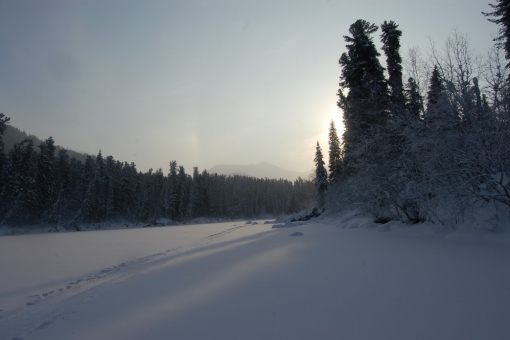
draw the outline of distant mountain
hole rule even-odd
[[[32,140],[34,144],[34,150],[39,151],[38,147],[36,146],[45,141],[33,135],[27,134],[26,132],[8,124],[4,133],[3,138],[4,146],[7,153],[12,149],[15,144],[20,142],[27,138]],[[78,160],[84,163],[86,159],[87,154],[77,152],[72,150],[66,149],[68,154],[70,158],[74,157]],[[56,150],[55,157],[63,147],[57,145],[58,141],[55,141]]]
[[[215,173],[227,175],[241,175],[259,178],[279,179],[281,178],[293,181],[300,177],[304,179],[308,179],[310,173],[293,171],[284,169],[266,162],[263,162],[258,164],[240,165],[216,165],[208,170],[211,173]]]

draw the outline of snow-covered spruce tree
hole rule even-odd
[[[155,221],[161,218],[166,218],[166,196],[168,189],[168,177],[165,177],[161,168],[156,171],[156,185],[157,189],[155,194],[155,198],[156,202],[155,207],[151,220]]]
[[[500,25],[499,32],[499,36],[494,39],[498,44],[498,46],[503,47],[505,51],[505,56],[507,60],[510,60],[510,0],[496,0],[497,4],[489,4],[494,10],[493,12],[483,13],[486,17],[494,17],[487,19],[490,21],[499,25]],[[506,68],[510,68],[510,62],[506,64]]]
[[[211,177],[209,173],[204,169],[201,174],[201,180],[200,195],[202,202],[202,208],[203,216],[207,216],[212,217],[211,204]],[[257,202],[254,202],[254,207],[258,212]]]
[[[377,31],[378,27],[364,20],[358,20],[348,28],[351,36],[345,36],[347,52],[342,54],[339,63],[342,69],[340,80],[340,85],[338,106],[343,110],[343,118],[345,130],[343,135],[344,151],[344,164],[348,174],[364,167],[359,164],[367,162],[361,158],[368,156],[366,144],[376,134],[380,127],[385,125],[388,118],[388,106],[389,102],[387,82],[384,77],[384,70],[378,59],[379,54],[370,35]],[[368,146],[369,150],[374,146]]]
[[[7,125],[11,118],[5,116],[3,113],[0,113],[0,206],[4,205],[3,202],[3,194],[5,186],[5,181],[6,175],[4,171],[5,166],[6,162],[6,156],[4,148],[3,137],[4,132],[7,127]],[[1,214],[0,219],[1,221]],[[0,210],[1,213],[1,207]]]
[[[178,213],[177,217],[180,222],[185,221],[187,217],[186,215],[189,202],[189,193],[191,181],[187,179],[190,176],[185,173],[185,169],[183,166],[179,166],[178,174],[177,179],[177,184],[179,199]]]
[[[335,125],[332,120],[330,124],[329,135],[329,162],[328,166],[329,170],[329,182],[332,183],[339,179],[342,175],[342,153],[340,141],[337,132]]]
[[[95,193],[96,193],[95,197],[97,210],[96,214],[97,218],[96,221],[100,222],[104,221],[106,217],[107,199],[107,194],[106,190],[107,186],[107,179],[105,171],[105,165],[101,150],[100,149],[95,162],[96,167],[94,177]]]
[[[169,181],[169,185],[168,190],[166,194],[165,204],[168,218],[175,221],[177,220],[178,216],[179,199],[180,199],[178,191],[178,181],[177,170],[178,166],[176,161],[172,160],[170,163],[170,168],[168,176]]]
[[[0,223],[2,219],[2,208],[5,204],[4,201],[5,197],[4,197],[6,181],[6,175],[5,170],[7,159],[3,139],[3,135],[7,126],[8,121],[9,122],[10,118],[5,116],[3,113],[0,113]]]
[[[135,217],[136,222],[148,222],[150,217],[151,210],[153,203],[153,192],[152,177],[154,176],[152,168],[147,173],[143,175],[142,180],[141,191],[139,199],[137,213]]]
[[[55,165],[55,149],[53,137],[50,137],[39,145],[39,153],[37,163],[37,187],[38,189],[37,194],[38,208],[40,211],[41,216],[47,215],[50,210],[50,208],[56,199],[56,192],[54,175]],[[46,218],[49,216],[43,216]]]
[[[379,183],[389,174],[384,167],[388,162],[393,145],[388,135],[387,124],[391,116],[391,107],[387,81],[384,76],[384,70],[379,61],[379,54],[373,42],[371,35],[377,31],[378,27],[363,20],[357,20],[349,29],[351,36],[344,36],[346,43],[347,53],[342,54],[339,62],[342,69],[340,80],[340,85],[338,106],[343,110],[344,125],[343,144],[343,163],[346,180],[342,186],[335,186],[328,195],[328,205],[334,202],[338,209],[342,209],[341,205],[353,201],[375,214],[380,214],[372,207],[378,207],[382,204],[380,198],[386,196]]]
[[[198,167],[193,167],[192,184],[190,190],[189,202],[187,216],[194,218],[198,217],[203,216],[202,212],[201,199],[200,190],[201,183],[200,175],[198,171]]]
[[[105,189],[106,199],[105,220],[109,222],[113,220],[117,217],[118,203],[116,192],[117,192],[118,182],[118,177],[116,172],[115,163],[114,157],[110,155],[106,157],[105,170],[105,183],[106,187]]]
[[[388,76],[388,83],[390,94],[391,111],[393,115],[402,114],[404,111],[405,100],[404,93],[404,89],[402,77],[402,59],[400,53],[400,38],[403,32],[398,29],[398,25],[392,21],[389,22],[385,21],[381,26],[382,33],[380,38],[383,43],[382,48],[386,56],[386,60]]]
[[[327,191],[328,187],[328,176],[327,172],[323,158],[322,151],[318,141],[317,144],[315,158],[315,175],[314,182],[317,192],[317,199],[319,208],[323,208],[325,204],[325,195]]]
[[[93,157],[88,157],[85,164],[83,177],[85,185],[84,188],[84,196],[80,210],[74,219],[75,224],[83,222],[88,223],[97,223],[102,222],[106,219],[107,197],[107,192],[105,192],[106,185],[105,184],[105,166],[101,151],[100,150],[94,161]],[[66,192],[65,188],[62,192]]]
[[[74,218],[80,209],[83,199],[83,193],[86,187],[86,183],[81,181],[85,167],[83,163],[75,158],[76,157],[71,157],[69,161],[69,184],[66,204],[68,211],[65,212],[65,225],[68,227],[77,227],[73,222]]]
[[[424,113],[424,123],[423,130],[419,135],[419,139],[415,140],[415,147],[418,163],[416,167],[421,175],[418,187],[421,192],[422,201],[420,205],[423,212],[431,219],[435,220],[440,215],[439,220],[443,218],[444,214],[438,210],[450,210],[451,201],[451,195],[454,191],[455,183],[455,166],[452,158],[452,150],[456,148],[458,137],[453,139],[453,120],[448,118],[455,114],[449,100],[444,78],[440,71],[440,66],[435,64],[431,73],[427,95],[427,106]]]
[[[30,224],[38,220],[39,214],[37,200],[37,188],[36,184],[37,168],[37,162],[36,155],[33,148],[33,141],[30,139],[25,139],[19,143],[15,144],[12,150],[10,150],[6,165],[5,192],[2,204],[0,208],[0,224],[10,223],[11,224]]]
[[[416,223],[423,219],[420,212],[418,199],[419,195],[416,188],[421,173],[419,163],[415,157],[416,149],[414,143],[420,136],[422,126],[420,118],[423,110],[423,105],[418,86],[412,77],[408,79],[407,88],[404,89],[402,75],[403,71],[400,53],[400,38],[402,33],[394,21],[385,21],[381,26],[382,31],[381,38],[386,59],[388,74],[388,83],[390,90],[390,118],[377,136],[383,157],[383,161],[379,163],[379,167],[370,171],[372,196],[366,205],[375,216],[381,220],[396,219],[407,222]]]
[[[405,99],[406,103],[405,105],[407,113],[410,119],[418,120],[423,116],[424,108],[423,103],[423,99],[421,95],[417,84],[414,78],[410,77],[405,87]]]
[[[121,199],[120,206],[120,213],[123,218],[128,220],[132,220],[135,209],[135,199],[136,179],[136,175],[137,171],[134,163],[129,164],[125,161],[122,166],[120,184],[120,195]]]
[[[392,217],[402,221],[416,223],[425,219],[424,214],[421,208],[422,192],[423,187],[421,184],[424,176],[422,162],[423,147],[421,143],[426,136],[422,119],[423,115],[423,101],[414,78],[410,77],[405,88],[405,114],[396,118],[391,124],[394,128],[394,133],[400,136],[400,142],[399,153],[395,161],[391,176],[387,176],[389,185],[386,189],[389,194],[393,208]]]
[[[71,207],[69,202],[74,199],[72,196],[73,189],[72,191],[71,172],[69,161],[69,156],[66,149],[61,149],[58,153],[55,162],[55,185],[56,199],[52,205],[49,217],[49,223],[64,223],[69,216]]]
[[[450,113],[450,109],[447,101],[446,88],[441,74],[437,65],[434,66],[429,83],[429,88],[427,94],[427,107],[424,118],[427,124],[439,124],[439,121],[445,121],[446,116]]]
[[[77,225],[83,222],[93,222],[95,218],[95,211],[94,188],[95,190],[94,181],[94,177],[95,161],[89,154],[86,159],[83,167],[83,171],[81,175],[81,197],[82,201],[81,202],[80,207],[73,219],[72,224]]]

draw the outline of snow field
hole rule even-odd
[[[361,216],[343,222],[301,223],[292,228],[272,228],[271,224],[229,223],[117,231],[19,236],[62,236],[58,244],[65,243],[57,260],[60,269],[41,277],[34,275],[2,277],[0,297],[11,296],[15,280],[26,281],[21,289],[39,294],[59,286],[52,281],[52,275],[62,282],[68,277],[74,280],[123,263],[129,263],[119,269],[104,273],[104,277],[95,279],[96,284],[81,285],[35,304],[0,312],[0,338],[43,339],[379,339],[506,339],[510,337],[510,272],[508,268],[510,249],[507,244],[499,244],[479,238],[455,239],[440,233],[421,234],[421,230],[392,225],[389,232],[380,232]],[[37,265],[49,265],[37,256],[49,254],[46,247],[33,253],[19,246],[10,248],[8,258],[3,247],[9,237],[0,238],[1,271],[20,265],[20,257],[33,266],[24,270],[36,274]],[[91,261],[78,261],[89,249]],[[130,248],[137,248],[137,254],[123,255]],[[295,232],[303,233],[301,237],[288,237]],[[16,299],[19,303],[23,293],[18,291]]]

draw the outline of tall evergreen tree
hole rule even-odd
[[[186,219],[186,215],[189,202],[189,189],[188,176],[185,172],[185,168],[183,166],[179,166],[177,178],[177,186],[178,190],[177,191],[179,195],[178,218],[180,221],[184,221]]]
[[[10,118],[5,116],[3,113],[0,113],[0,203],[2,199],[3,184],[4,186],[5,180],[4,173],[4,169],[6,161],[6,155],[5,153],[3,139],[3,135],[7,127],[7,125],[10,120]]]
[[[0,207],[0,214],[2,218],[0,225],[7,222],[15,224],[32,223],[39,217],[38,213],[36,177],[37,175],[37,164],[36,155],[33,148],[33,141],[30,139],[25,139],[19,143],[15,144],[12,150],[10,150],[6,166],[5,191],[2,207]]]
[[[68,213],[69,205],[68,205],[71,198],[71,174],[69,164],[69,156],[66,149],[60,149],[55,162],[55,182],[56,200],[52,207],[52,210],[50,214],[50,218],[51,222],[62,222]]]
[[[95,218],[94,194],[94,190],[95,186],[94,183],[95,163],[93,158],[89,155],[88,155],[85,162],[82,175],[81,180],[83,184],[82,189],[82,196],[83,198],[80,209],[75,216],[73,222],[77,224],[81,222],[93,222]]]
[[[49,212],[51,204],[54,202],[56,192],[55,187],[54,168],[55,156],[54,158],[55,151],[54,140],[50,136],[47,140],[39,145],[38,165],[37,163],[38,170],[37,173],[38,200],[39,208],[41,215]]]
[[[425,118],[429,122],[438,120],[444,118],[445,114],[446,106],[445,108],[446,102],[445,93],[446,89],[438,67],[439,66],[435,65],[432,72],[429,85],[429,89],[427,93],[427,108]]]
[[[94,179],[95,204],[97,217],[96,220],[101,222],[106,216],[106,201],[107,193],[105,189],[107,188],[106,182],[104,158],[100,149],[96,157]]]
[[[335,125],[332,120],[330,124],[329,135],[329,182],[331,183],[338,179],[342,173],[342,155],[340,142]]]
[[[325,204],[325,195],[328,188],[328,176],[327,172],[323,158],[322,151],[318,141],[317,143],[316,149],[315,160],[314,158],[316,168],[315,171],[315,177],[314,182],[317,192],[318,204],[320,208],[323,208]]]
[[[68,196],[66,204],[67,210],[65,213],[65,222],[73,222],[75,216],[80,209],[81,205],[83,201],[83,193],[85,189],[87,183],[81,180],[83,175],[84,169],[84,164],[80,161],[73,157],[69,161],[69,172],[70,174],[69,179]],[[77,226],[73,223],[73,227]]]
[[[152,202],[150,210],[150,221],[156,221],[160,218],[165,216],[165,194],[164,194],[166,179],[161,168],[158,168],[154,174],[151,182],[153,190],[152,197]]]
[[[105,177],[104,182],[106,186],[105,192],[106,194],[106,220],[110,221],[116,217],[116,206],[117,204],[115,192],[116,192],[118,184],[117,180],[114,157],[110,155],[106,158],[105,171]]]
[[[411,118],[420,119],[423,113],[423,99],[420,93],[419,94],[418,86],[415,81],[411,76],[407,82],[405,91],[406,99],[406,109],[408,114]]]
[[[500,26],[499,31],[499,36],[493,39],[498,43],[498,46],[503,47],[505,51],[505,58],[510,61],[510,0],[496,0],[498,4],[489,4],[495,11],[487,13],[482,12],[485,16],[490,17],[494,17],[487,19],[491,22],[495,23]],[[510,68],[510,62],[506,64],[506,68]]]
[[[383,44],[382,48],[386,56],[387,69],[389,78],[388,83],[390,90],[390,98],[391,108],[394,114],[402,114],[404,111],[405,100],[404,95],[404,89],[402,77],[402,59],[400,55],[400,38],[403,32],[398,29],[398,25],[392,21],[389,22],[385,21],[381,26],[382,33],[381,38]]]
[[[211,216],[211,181],[210,174],[204,169],[201,174],[200,176],[201,180],[200,195],[202,210],[202,216]],[[253,204],[255,205],[258,203],[256,202]]]
[[[199,172],[197,167],[193,167],[192,182],[190,193],[189,204],[188,208],[189,212],[188,211],[188,216],[195,217],[203,216],[202,214],[201,189],[201,180]]]
[[[351,36],[345,36],[347,52],[342,54],[339,63],[342,68],[340,80],[339,100],[338,105],[343,110],[345,131],[343,135],[344,149],[344,156],[347,164],[356,159],[356,152],[362,142],[373,136],[375,130],[386,123],[388,116],[388,89],[384,74],[384,70],[378,59],[379,54],[370,35],[377,31],[378,27],[364,20],[358,20],[348,28]]]
[[[148,173],[143,176],[143,180],[141,194],[137,216],[137,221],[145,222],[149,220],[152,205],[153,191],[151,180],[153,176],[152,171],[152,167]]]
[[[135,209],[135,198],[136,176],[136,168],[134,163],[129,164],[126,162],[124,162],[121,172],[120,190],[121,202],[120,206],[121,214],[124,218],[128,219],[132,219]]]
[[[177,175],[178,167],[177,162],[173,159],[170,163],[170,171],[168,175],[169,179],[169,186],[166,197],[166,201],[167,213],[169,218],[175,221],[178,219],[179,212],[180,198],[180,189],[178,183],[178,173]]]

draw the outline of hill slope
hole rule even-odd
[[[37,147],[40,143],[45,142],[36,136],[27,133],[13,126],[8,125],[5,131],[3,136],[3,140],[6,152],[7,153],[12,149],[15,144],[20,142],[27,138],[32,140],[34,143],[34,149],[39,150]],[[82,153],[71,150],[65,148],[70,158],[73,157],[82,162],[85,162],[87,154]],[[56,145],[56,154],[65,147]]]
[[[305,172],[300,172],[284,169],[266,162],[262,162],[257,164],[241,165],[218,165],[214,166],[208,170],[211,173],[215,173],[229,175],[242,175],[260,178],[279,179],[281,178],[293,181],[300,177],[306,180],[309,176],[309,173]]]

